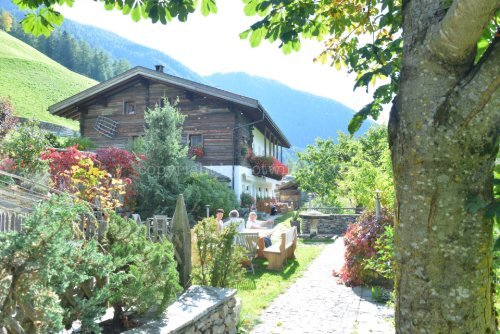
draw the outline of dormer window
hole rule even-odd
[[[124,102],[124,114],[127,115],[131,115],[135,114],[135,102],[131,101],[128,101]]]

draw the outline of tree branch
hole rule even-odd
[[[458,115],[461,129],[465,129],[471,126],[476,126],[478,131],[485,131],[500,124],[500,108],[499,110],[500,99],[498,89],[500,86],[500,41],[497,37],[488,50],[483,56],[482,60],[467,77],[462,80],[456,92],[457,99],[455,99],[452,106],[456,110],[464,110],[464,114]],[[477,119],[481,112],[483,115]]]
[[[452,65],[459,65],[464,64],[472,60],[474,56],[477,42],[483,31],[500,6],[500,0],[455,0],[450,7],[441,22],[432,27],[428,34],[429,48],[434,55]]]

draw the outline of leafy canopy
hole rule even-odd
[[[206,215],[206,205],[210,205],[211,213],[220,208],[221,208],[228,212],[238,206],[238,202],[234,193],[227,185],[208,175],[203,173],[192,173],[187,180],[187,186],[184,191],[184,195],[186,199],[186,204],[190,211],[190,213],[194,218],[201,219]]]
[[[321,203],[334,206],[341,205],[340,199],[348,199],[352,205],[373,208],[374,202],[375,190],[380,190],[381,200],[384,207],[393,207],[394,195],[391,162],[386,129],[382,127],[373,127],[358,140],[349,135],[339,132],[337,144],[330,139],[324,140],[318,139],[315,145],[309,145],[304,152],[298,153],[298,167],[295,176],[302,190],[309,192],[315,192],[318,196]]]

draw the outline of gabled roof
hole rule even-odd
[[[80,112],[76,108],[82,104],[96,98],[102,93],[115,89],[137,78],[141,77],[163,83],[176,86],[192,92],[214,97],[246,108],[260,111],[264,116],[264,120],[284,146],[289,148],[291,144],[263,107],[258,100],[233,93],[217,88],[146,68],[145,67],[137,66],[119,75],[85,90],[53,105],[49,106],[48,110],[52,114],[63,117],[72,118]]]

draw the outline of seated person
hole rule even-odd
[[[237,232],[243,232],[245,228],[244,220],[240,218],[239,219],[239,214],[237,210],[231,210],[229,214],[230,219],[222,225],[222,228],[225,228],[231,224],[233,224],[237,225]]]
[[[272,224],[272,221],[258,221],[257,218],[257,214],[254,212],[250,212],[248,220],[246,224],[246,228],[249,229],[269,229],[271,224]]]
[[[269,229],[269,224],[271,223],[272,225],[272,221],[257,221],[257,215],[254,211],[249,214],[249,218],[247,222],[246,227],[248,229]],[[265,248],[266,247],[272,246],[272,242],[269,236],[265,236],[264,238],[263,236]]]

